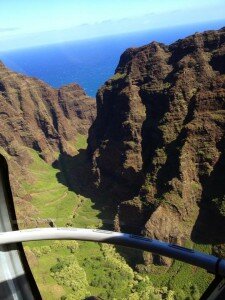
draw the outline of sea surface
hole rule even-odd
[[[144,45],[154,41],[162,42],[168,44],[192,34],[206,30],[213,29],[218,29],[225,26],[225,20],[208,23],[202,23],[185,26],[173,27],[126,34],[114,36],[98,38],[88,40],[68,42],[57,44],[26,49],[15,50],[7,52],[0,52],[0,58],[6,66],[13,70],[27,75],[36,77],[43,80],[52,86],[56,88],[69,83],[75,82],[81,85],[85,90],[87,94],[94,97],[99,87],[114,74],[115,69],[118,64],[121,55],[128,47],[136,47]]]

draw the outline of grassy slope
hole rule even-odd
[[[77,207],[83,197],[68,190],[68,188],[62,184],[58,182],[56,177],[58,170],[49,165],[42,160],[35,151],[30,150],[34,162],[29,167],[29,171],[35,179],[35,180],[32,184],[24,183],[23,186],[27,193],[32,195],[32,203],[39,212],[38,217],[41,219],[52,219],[57,226],[66,226],[69,221],[75,227],[98,227],[101,223],[97,216],[99,212],[91,207],[93,204],[90,199],[84,199],[82,207],[77,210]],[[64,287],[58,286],[50,274],[50,266],[54,265],[59,257],[63,258],[68,256],[70,252],[63,246],[56,250],[51,251],[51,255],[44,255],[38,258],[38,262],[33,263],[32,270],[41,290],[44,299],[59,299],[60,294],[68,294],[71,290]],[[99,244],[81,243],[78,258],[80,260],[99,252]],[[42,242],[33,242],[27,243],[24,245],[31,248],[51,245],[52,241],[44,241]],[[79,149],[86,147],[86,138],[80,136],[75,147]],[[73,218],[73,211],[76,210],[77,214],[76,218]]]
[[[85,271],[88,283],[85,287],[87,294],[96,295],[100,295],[104,299],[112,299],[114,294],[115,299],[153,299],[153,295],[158,299],[169,299],[169,293],[161,290],[161,286],[168,286],[173,290],[177,291],[181,289],[186,290],[185,294],[190,294],[190,286],[195,283],[202,292],[212,277],[200,269],[196,270],[194,267],[175,262],[172,267],[168,270],[163,267],[159,267],[151,266],[151,272],[150,279],[156,287],[160,287],[151,295],[147,294],[145,285],[139,285],[138,281],[131,277],[136,275],[119,255],[111,248],[104,250],[100,244],[84,242],[79,242],[79,248],[72,253],[65,242],[59,242],[55,248],[53,241],[44,241],[42,242],[35,242],[25,243],[26,250],[33,273],[38,284],[44,299],[59,299],[65,295],[69,297],[65,299],[83,299],[85,294],[80,295],[73,291],[70,283],[71,279],[65,278],[61,281],[54,279],[54,274],[50,272],[51,267],[55,266],[60,260],[64,262],[69,258],[75,259],[81,268]],[[28,183],[23,183],[23,187],[26,192],[32,196],[32,204],[38,211],[38,217],[41,219],[52,219],[57,226],[69,226],[90,228],[103,226],[99,217],[100,211],[94,208],[91,199],[86,198],[71,191],[65,186],[57,181],[57,177],[58,170],[49,165],[42,160],[35,151],[30,150],[33,158],[33,162],[29,168],[29,172],[35,180],[32,184]],[[86,140],[84,136],[79,136],[76,145],[77,150],[86,148]],[[130,293],[131,288],[124,288],[123,282],[126,286],[132,286],[133,292],[133,296]],[[200,250],[210,251],[208,247],[204,247]],[[174,299],[172,291],[170,296]],[[146,285],[151,287],[151,282]],[[185,299],[182,295],[179,299]],[[195,299],[193,295],[190,299]],[[74,273],[72,277],[77,276]],[[120,270],[125,270],[124,273]],[[112,270],[116,271],[114,274]]]

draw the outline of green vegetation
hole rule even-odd
[[[116,81],[120,79],[124,79],[126,76],[126,74],[124,73],[118,73],[114,74],[111,78],[112,81]]]
[[[166,82],[163,84],[163,88],[168,89],[171,87],[171,83],[170,82]]]
[[[49,165],[43,161],[35,151],[30,150],[33,161],[30,167],[29,171],[31,175],[32,182],[23,183],[23,189],[26,190],[26,193],[32,195],[32,202],[33,206],[37,209],[39,213],[36,217],[43,220],[48,219],[52,219],[59,226],[65,226],[65,223],[71,215],[76,207],[80,201],[80,197],[76,195],[72,192],[65,186],[57,181],[57,176],[58,170]]]
[[[218,198],[213,199],[212,202],[215,206],[219,213],[223,216],[225,216],[225,195],[224,197]]]
[[[223,110],[219,110],[215,112],[211,112],[210,115],[212,119],[216,122],[221,123],[223,124],[224,122],[224,116],[225,118],[224,113],[224,111]]]
[[[8,153],[7,153],[3,147],[0,147],[0,154],[1,154],[7,159],[11,158],[10,157]]]
[[[198,293],[201,294],[212,280],[212,276],[201,269],[178,261],[175,261],[169,269],[163,266],[153,266],[155,265],[150,266],[150,277],[152,282],[155,287],[168,286],[171,290],[175,291],[175,295],[180,295],[181,290],[183,291],[186,297],[192,294],[193,287],[195,287],[195,290],[198,290]],[[207,247],[205,246],[200,249],[205,252],[207,251]],[[195,246],[196,250],[201,250],[196,246]],[[178,298],[179,299],[187,299],[185,298]],[[189,299],[195,299],[194,297]]]
[[[198,299],[199,295],[205,288],[212,277],[204,271],[179,262],[174,262],[170,268],[149,266],[149,272],[138,272],[131,268],[123,257],[119,253],[115,247],[109,245],[87,242],[65,241],[41,241],[25,243],[25,250],[35,278],[41,291],[43,299],[80,300],[91,295],[99,296],[103,299],[123,300],[128,299],[132,300],[167,299],[175,300]],[[56,226],[69,226],[91,228],[102,227],[102,219],[109,217],[107,211],[103,212],[98,210],[90,198],[86,198],[70,190],[57,179],[59,171],[43,161],[35,151],[29,150],[33,160],[29,167],[30,180],[23,183],[23,192],[32,196],[31,203],[37,212],[34,217],[43,222],[43,226],[48,225],[45,220],[52,220]],[[77,150],[86,148],[86,138],[80,135],[76,143]],[[147,190],[151,189],[149,177],[145,185]]]
[[[51,276],[55,279],[58,284],[71,288],[75,295],[76,295],[76,299],[81,299],[85,297],[85,296],[89,296],[91,294],[87,291],[88,285],[88,283],[85,271],[84,270],[79,264],[77,260],[74,255],[70,256],[63,260],[64,259],[58,259],[58,260],[57,264],[53,266],[50,270],[51,272]]]
[[[87,137],[83,135],[79,134],[78,133],[77,139],[75,145],[75,146],[77,150],[82,149],[86,149],[87,145]]]

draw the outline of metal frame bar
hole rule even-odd
[[[21,242],[41,240],[46,240],[57,239],[90,241],[99,242],[130,247],[150,252],[182,261],[204,269],[213,274],[225,277],[225,260],[217,258],[217,257],[173,244],[171,244],[157,240],[150,239],[145,237],[130,234],[94,229],[72,228],[39,228],[5,232],[0,233],[0,245],[16,243]]]

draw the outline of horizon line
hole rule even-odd
[[[223,19],[219,19],[211,20],[207,22],[196,22],[192,23],[180,24],[172,26],[167,26],[157,27],[149,29],[140,30],[134,31],[130,31],[122,33],[118,33],[107,35],[101,35],[92,37],[88,37],[75,39],[67,39],[69,40],[47,43],[39,44],[31,46],[26,47],[22,46],[17,48],[13,47],[5,50],[0,50],[0,54],[5,53],[24,50],[34,49],[51,46],[57,45],[61,45],[69,43],[90,41],[107,38],[111,38],[120,36],[131,35],[136,33],[153,32],[159,30],[170,29],[196,25],[213,24],[217,22],[224,22],[224,27],[225,25],[225,18]],[[217,29],[207,29],[200,32],[202,32],[212,30],[218,30],[222,28],[223,28],[223,26]],[[43,33],[47,33],[45,32],[40,32],[40,34]]]

